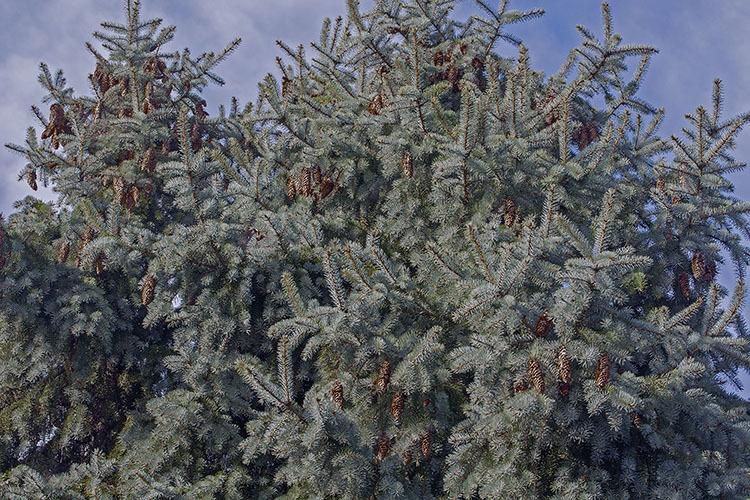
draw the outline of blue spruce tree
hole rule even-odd
[[[22,176],[32,185],[50,181],[61,196],[55,205],[26,198],[0,227],[0,498],[181,498],[628,499],[746,499],[750,489],[750,405],[724,388],[750,360],[743,304],[750,204],[735,199],[726,174],[744,167],[730,156],[735,137],[750,115],[721,118],[722,87],[716,79],[711,107],[698,107],[681,135],[657,136],[663,113],[636,95],[655,48],[622,42],[603,3],[603,34],[579,27],[583,40],[552,77],[532,69],[530,54],[507,27],[543,14],[541,10],[517,11],[475,0],[482,13],[462,22],[450,16],[454,0],[381,0],[367,13],[348,0],[348,16],[326,21],[311,57],[280,42],[279,74],[261,81],[258,102],[208,116],[200,91],[209,83],[224,83],[213,71],[240,41],[215,54],[166,53],[174,28],[159,30],[160,20],[141,21],[139,2],[126,0],[127,23],[104,23],[99,38],[107,54],[90,49],[96,59],[91,96],[76,97],[63,78],[41,67],[50,119],[35,109],[45,131],[30,129],[25,146],[7,145],[29,159]],[[733,266],[738,284],[729,291],[715,277],[726,266]],[[516,44],[519,55],[508,59],[494,52],[498,42]]]

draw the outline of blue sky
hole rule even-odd
[[[710,105],[713,78],[720,77],[724,81],[726,117],[750,110],[750,41],[744,34],[750,22],[750,2],[746,0],[707,1],[703,0],[610,0],[615,32],[621,33],[625,42],[650,44],[661,51],[653,59],[640,95],[657,107],[666,107],[666,117],[659,131],[664,136],[679,132],[684,123],[683,114],[694,111],[698,104]],[[227,104],[233,95],[243,104],[256,99],[258,83],[267,72],[276,72],[274,58],[281,54],[274,42],[279,38],[291,46],[317,40],[323,18],[346,13],[344,0],[143,0],[143,17],[159,17],[177,26],[175,40],[167,47],[174,51],[188,46],[194,54],[223,48],[232,38],[240,36],[244,42],[217,71],[228,84],[205,92],[209,113],[215,116],[218,104]],[[0,87],[6,95],[0,106],[0,143],[23,143],[27,126],[39,127],[28,106],[40,103],[43,92],[37,81],[39,61],[45,61],[53,71],[61,67],[77,95],[88,92],[87,76],[94,68],[94,59],[83,45],[102,21],[124,21],[122,0],[1,0],[0,13]],[[522,38],[529,49],[532,67],[554,73],[579,38],[575,24],[583,24],[597,34],[601,33],[600,0],[510,0],[510,9],[544,8],[547,13],[540,19],[513,26],[510,31]],[[11,213],[13,201],[33,193],[25,182],[16,182],[25,161],[2,147],[0,151],[0,212]],[[732,176],[738,198],[750,201],[750,172],[746,171]],[[740,161],[750,161],[750,129],[740,135],[735,156]],[[458,0],[455,13],[459,19],[474,11],[469,2]],[[35,195],[46,200],[54,200],[54,192],[41,186]],[[515,48],[498,46],[498,51],[506,56],[516,52]],[[745,377],[745,386],[750,385],[750,377]],[[361,0],[364,7],[372,0]]]

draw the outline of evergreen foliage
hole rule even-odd
[[[208,115],[200,93],[208,83],[224,83],[213,70],[240,42],[235,40],[219,53],[165,52],[175,28],[140,19],[138,0],[126,0],[126,23],[104,23],[95,35],[107,53],[89,47],[96,60],[90,95],[79,97],[42,63],[40,79],[51,116],[33,108],[45,131],[29,129],[25,145],[7,145],[29,160],[21,176],[31,185],[51,182],[61,199],[53,205],[27,197],[0,226],[0,498],[120,499],[143,498],[338,498],[741,499],[750,495],[750,405],[724,389],[750,361],[748,333],[741,313],[750,204],[736,199],[726,174],[744,167],[730,156],[734,138],[750,115],[722,119],[722,87],[716,79],[712,106],[687,116],[690,128],[664,139],[656,134],[663,113],[636,95],[655,48],[625,43],[613,30],[606,2],[601,37],[581,26],[582,42],[551,78],[532,68],[527,50],[508,28],[542,14],[541,9],[522,12],[474,0],[483,13],[462,22],[450,16],[454,0],[379,0],[369,13],[348,0],[348,16],[326,21],[312,56],[278,42],[287,59],[260,84],[258,102]],[[716,272],[732,264],[738,281],[733,291],[717,283]],[[519,46],[518,57],[503,58],[494,51],[500,42]]]

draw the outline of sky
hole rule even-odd
[[[725,118],[750,110],[750,40],[744,34],[750,21],[750,2],[746,0],[610,0],[614,32],[622,34],[624,42],[648,44],[661,51],[653,57],[639,96],[657,107],[666,107],[665,119],[658,132],[664,137],[678,133],[685,124],[684,116],[701,104],[710,109],[713,80],[718,77],[724,82]],[[216,71],[227,82],[223,88],[210,87],[205,93],[208,113],[215,116],[219,104],[229,105],[232,95],[237,97],[241,106],[257,99],[258,83],[268,71],[278,75],[274,57],[283,55],[275,43],[278,38],[293,47],[318,40],[323,18],[347,14],[344,0],[143,0],[142,18],[164,18],[164,25],[177,25],[175,38],[166,48],[175,51],[188,46],[194,56],[206,51],[219,51],[237,36],[244,42]],[[87,75],[93,71],[95,61],[84,45],[102,21],[125,22],[123,0],[1,0],[0,5],[0,84],[5,96],[0,104],[0,143],[23,144],[27,128],[32,125],[42,132],[29,107],[35,103],[46,113],[49,107],[40,103],[44,92],[37,81],[40,61],[46,62],[54,73],[60,67],[77,95],[89,93]],[[532,67],[554,74],[572,48],[581,41],[575,25],[582,24],[598,35],[602,34],[600,0],[510,0],[508,8],[522,10],[541,8],[547,12],[542,18],[512,26],[508,31],[520,37],[529,50]],[[13,202],[30,194],[46,200],[55,200],[55,193],[41,185],[35,194],[18,176],[26,161],[5,148],[0,148],[0,213],[11,214]],[[731,176],[739,199],[750,200],[750,170]],[[740,161],[750,161],[750,129],[740,134],[734,156]],[[455,17],[462,19],[477,11],[469,0],[456,0]],[[503,55],[514,55],[518,49],[500,44],[496,50]],[[744,396],[750,396],[750,376],[746,375]],[[363,8],[373,0],[361,0]],[[746,304],[744,311],[746,319],[750,310]]]

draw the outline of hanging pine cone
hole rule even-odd
[[[42,134],[41,139],[53,138],[53,146],[56,150],[59,145],[59,142],[56,135],[63,134],[68,134],[72,133],[72,130],[67,122],[65,118],[64,110],[61,105],[57,103],[53,103],[50,107],[50,119],[48,124]]]
[[[571,362],[565,346],[561,345],[558,351],[558,366],[559,388],[560,393],[564,396],[569,396],[571,385]]]
[[[691,266],[693,275],[696,280],[702,279],[706,271],[706,267],[701,251],[696,251],[693,256],[691,260]]]
[[[195,104],[195,116],[200,120],[204,120],[208,115],[208,113],[204,110],[204,106],[208,105],[207,104],[205,100],[202,100],[196,103]]]
[[[322,180],[320,188],[320,195],[321,199],[324,199],[332,193],[335,187],[335,183],[330,178],[326,176]]]
[[[397,425],[400,423],[404,408],[405,404],[405,399],[403,394],[399,391],[393,395],[391,404],[390,411]]]
[[[455,93],[459,88],[459,83],[463,76],[463,71],[456,66],[452,65],[448,69],[446,73],[446,79],[452,84],[452,89]]]
[[[68,241],[64,241],[63,243],[58,246],[56,257],[57,262],[61,264],[66,261],[67,261],[70,249],[70,245]]]
[[[343,387],[340,381],[336,380],[333,384],[331,390],[331,397],[332,401],[336,407],[340,410],[342,410],[344,406],[344,401],[345,403],[344,396]]]
[[[117,201],[121,206],[126,206],[127,190],[126,183],[123,177],[113,177],[112,182],[114,194]]]
[[[283,76],[282,79],[282,97],[285,98],[289,95],[291,87],[291,81],[287,76]]]
[[[391,362],[386,359],[381,364],[379,368],[375,386],[376,392],[380,393],[384,392],[388,385],[389,384],[392,367]]]
[[[430,457],[432,450],[432,433],[430,429],[426,429],[422,435],[420,441],[420,446],[422,457],[426,459]]]
[[[95,271],[97,275],[101,274],[104,268],[104,262],[106,259],[105,255],[101,252],[97,257],[94,262]]]
[[[153,276],[149,275],[144,282],[141,291],[142,305],[147,306],[153,301],[156,282],[155,278]]]
[[[412,456],[411,451],[408,449],[402,453],[402,467],[406,468],[411,462],[412,458]]]
[[[423,407],[423,408],[427,408],[429,406],[430,402],[430,398],[427,396],[425,396],[422,403]]]
[[[545,381],[540,362],[533,358],[528,361],[528,374],[534,388],[539,394],[543,394],[545,390]]]
[[[528,387],[525,379],[518,379],[520,380],[516,380],[513,384],[513,389],[515,394],[517,394],[526,391]]]
[[[507,197],[504,202],[504,225],[507,227],[512,227],[515,223],[517,215],[516,204],[513,198]]]
[[[376,449],[376,459],[381,462],[387,455],[390,449],[390,440],[387,435],[384,433],[380,435],[380,436],[377,442]]]
[[[297,194],[296,183],[294,177],[288,175],[286,183],[286,194],[288,198],[293,202],[296,198]]]
[[[38,189],[36,171],[34,170],[28,170],[26,174],[26,178],[27,182],[31,189],[35,191]]]
[[[583,124],[574,131],[571,138],[576,142],[579,151],[581,151],[591,143],[597,139],[599,135],[599,131],[597,127],[593,122]]]
[[[322,173],[321,168],[317,165],[315,165],[311,170],[312,181],[317,184],[320,184],[322,180]]]
[[[153,173],[156,165],[156,153],[153,146],[149,146],[144,155],[141,162],[141,170],[149,173]]]
[[[200,127],[199,123],[196,121],[194,121],[191,128],[190,138],[192,151],[195,153],[202,147],[202,141]]]
[[[658,190],[662,193],[666,193],[666,183],[665,179],[661,176],[658,176],[657,180],[656,181],[656,186]]]
[[[143,67],[146,72],[157,78],[161,78],[163,82],[167,77],[166,73],[167,69],[167,65],[162,59],[158,57],[154,57],[146,62]]]
[[[552,321],[549,317],[546,312],[539,317],[537,322],[535,326],[535,335],[540,338],[546,337],[552,325]]]
[[[604,389],[608,382],[610,377],[610,361],[608,355],[604,352],[600,354],[597,364],[597,368],[596,372],[595,379],[596,384],[599,389]]]
[[[639,430],[642,424],[642,417],[636,412],[632,412],[631,415],[631,419],[634,425]]]
[[[101,62],[97,62],[95,70],[93,74],[93,79],[102,94],[106,92],[110,88],[109,75],[106,71],[103,64]]]
[[[686,272],[682,272],[678,277],[677,281],[679,290],[685,299],[689,299],[691,295],[690,281],[689,276]]]
[[[708,260],[705,264],[705,271],[702,278],[705,282],[711,282],[715,277],[717,272],[716,263],[712,260]]]
[[[136,185],[132,185],[128,191],[127,196],[126,203],[126,207],[129,211],[133,210],[140,200],[140,190]]]
[[[442,66],[447,63],[450,59],[443,51],[439,50],[434,53],[433,57],[433,61],[435,66]]]
[[[402,169],[405,176],[409,179],[413,178],[413,157],[411,152],[409,149],[405,149],[402,156]]]
[[[384,94],[378,93],[370,102],[368,105],[368,110],[371,114],[375,115],[379,115],[384,107],[388,104],[387,103]]]
[[[307,196],[311,196],[312,194],[311,171],[307,166],[303,166],[300,171],[298,185],[300,191],[303,195]]]
[[[94,230],[90,226],[86,226],[86,228],[85,228],[82,236],[82,240],[81,249],[85,248],[88,244],[92,242],[94,238]]]

